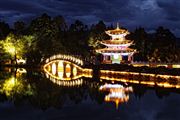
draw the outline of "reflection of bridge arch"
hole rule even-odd
[[[70,87],[75,86],[79,86],[83,84],[83,80],[81,78],[74,80],[67,80],[69,81],[65,80],[58,80],[52,77],[48,78],[54,83],[60,86],[65,86]]]

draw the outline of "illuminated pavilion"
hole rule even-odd
[[[102,63],[108,64],[112,64],[116,63],[118,64],[127,62],[130,63],[133,61],[133,54],[134,54],[136,50],[134,49],[129,48],[129,46],[133,44],[133,41],[129,40],[126,39],[125,36],[130,33],[128,31],[124,29],[120,29],[118,24],[117,23],[117,28],[113,30],[104,31],[112,38],[109,40],[105,40],[100,43],[106,46],[106,48],[98,49],[97,48],[96,52],[102,54],[103,58],[102,59]]]

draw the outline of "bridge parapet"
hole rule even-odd
[[[50,62],[57,59],[62,60],[68,61],[76,64],[80,66],[83,66],[84,64],[83,60],[81,60],[81,59],[76,57],[72,55],[68,55],[58,54],[59,55],[54,55],[49,58],[46,59],[45,62],[46,63]]]

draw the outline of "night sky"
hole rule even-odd
[[[74,20],[78,19],[82,21],[86,24],[96,23],[100,20],[103,20],[107,24],[114,24],[118,22],[125,27],[131,30],[135,29],[135,28],[140,26],[145,27],[147,31],[151,31],[159,26],[163,26],[170,29],[176,36],[180,37],[180,0],[0,0],[0,19],[7,22],[12,25],[14,21],[21,20],[28,21],[43,13],[47,13],[51,16],[61,15],[65,17],[65,18],[68,23],[72,23]]]

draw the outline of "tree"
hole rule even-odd
[[[178,60],[177,54],[176,39],[172,32],[168,29],[162,28],[164,27],[159,27],[156,31],[154,39],[152,41],[153,45],[152,43],[152,48],[151,52],[152,51],[149,55],[149,59],[152,60],[152,58],[154,62],[174,62]]]
[[[143,61],[146,61],[147,59],[147,54],[149,50],[148,47],[150,44],[148,41],[148,36],[145,30],[143,30],[145,29],[141,27],[139,28],[138,28],[133,32],[129,35],[128,34],[127,38],[132,40],[134,41],[134,45],[132,47],[136,49],[138,52],[137,54],[136,52],[136,56],[139,57],[137,58]]]
[[[6,39],[2,41],[0,41],[0,46],[1,44],[2,48],[6,54],[8,54],[11,60],[15,61],[17,65],[17,59],[24,58],[25,58],[25,56],[28,51],[32,46],[32,45],[34,38],[33,36],[17,36],[11,33],[6,37]]]
[[[87,45],[88,39],[88,35],[89,31],[88,30],[88,26],[83,24],[84,23],[78,20],[77,20],[72,24],[70,25],[69,29],[66,34],[66,39],[65,37],[66,42],[64,42],[65,47],[66,45],[66,50],[70,53],[82,55],[88,55],[88,43]]]
[[[58,27],[59,31],[65,31],[69,28],[68,27],[65,20],[62,16],[57,16],[55,17],[54,17],[52,21],[54,25]]]
[[[23,35],[25,30],[25,23],[21,21],[18,21],[14,23],[14,28],[16,36],[17,35]]]
[[[37,18],[32,21],[29,27],[29,34],[32,35],[37,36],[35,37],[36,45],[36,53],[34,50],[33,54],[34,53],[40,54],[42,58],[45,58],[57,53],[60,51],[63,51],[64,47],[63,47],[61,39],[62,37],[58,36],[61,34],[61,29],[65,29],[60,27],[65,25],[65,21],[63,21],[63,18],[57,17],[52,20],[51,17],[46,14],[43,14],[43,15]],[[58,23],[62,23],[62,25],[58,25]]]
[[[7,23],[3,22],[0,21],[0,40],[7,38],[6,37],[10,32],[11,31],[9,25]]]
[[[106,26],[103,21],[99,21],[96,25],[92,25],[90,30],[89,41],[88,42],[89,46],[93,46],[91,47],[95,48],[100,44],[98,42],[102,40],[104,40],[108,38],[109,37],[105,34]]]

